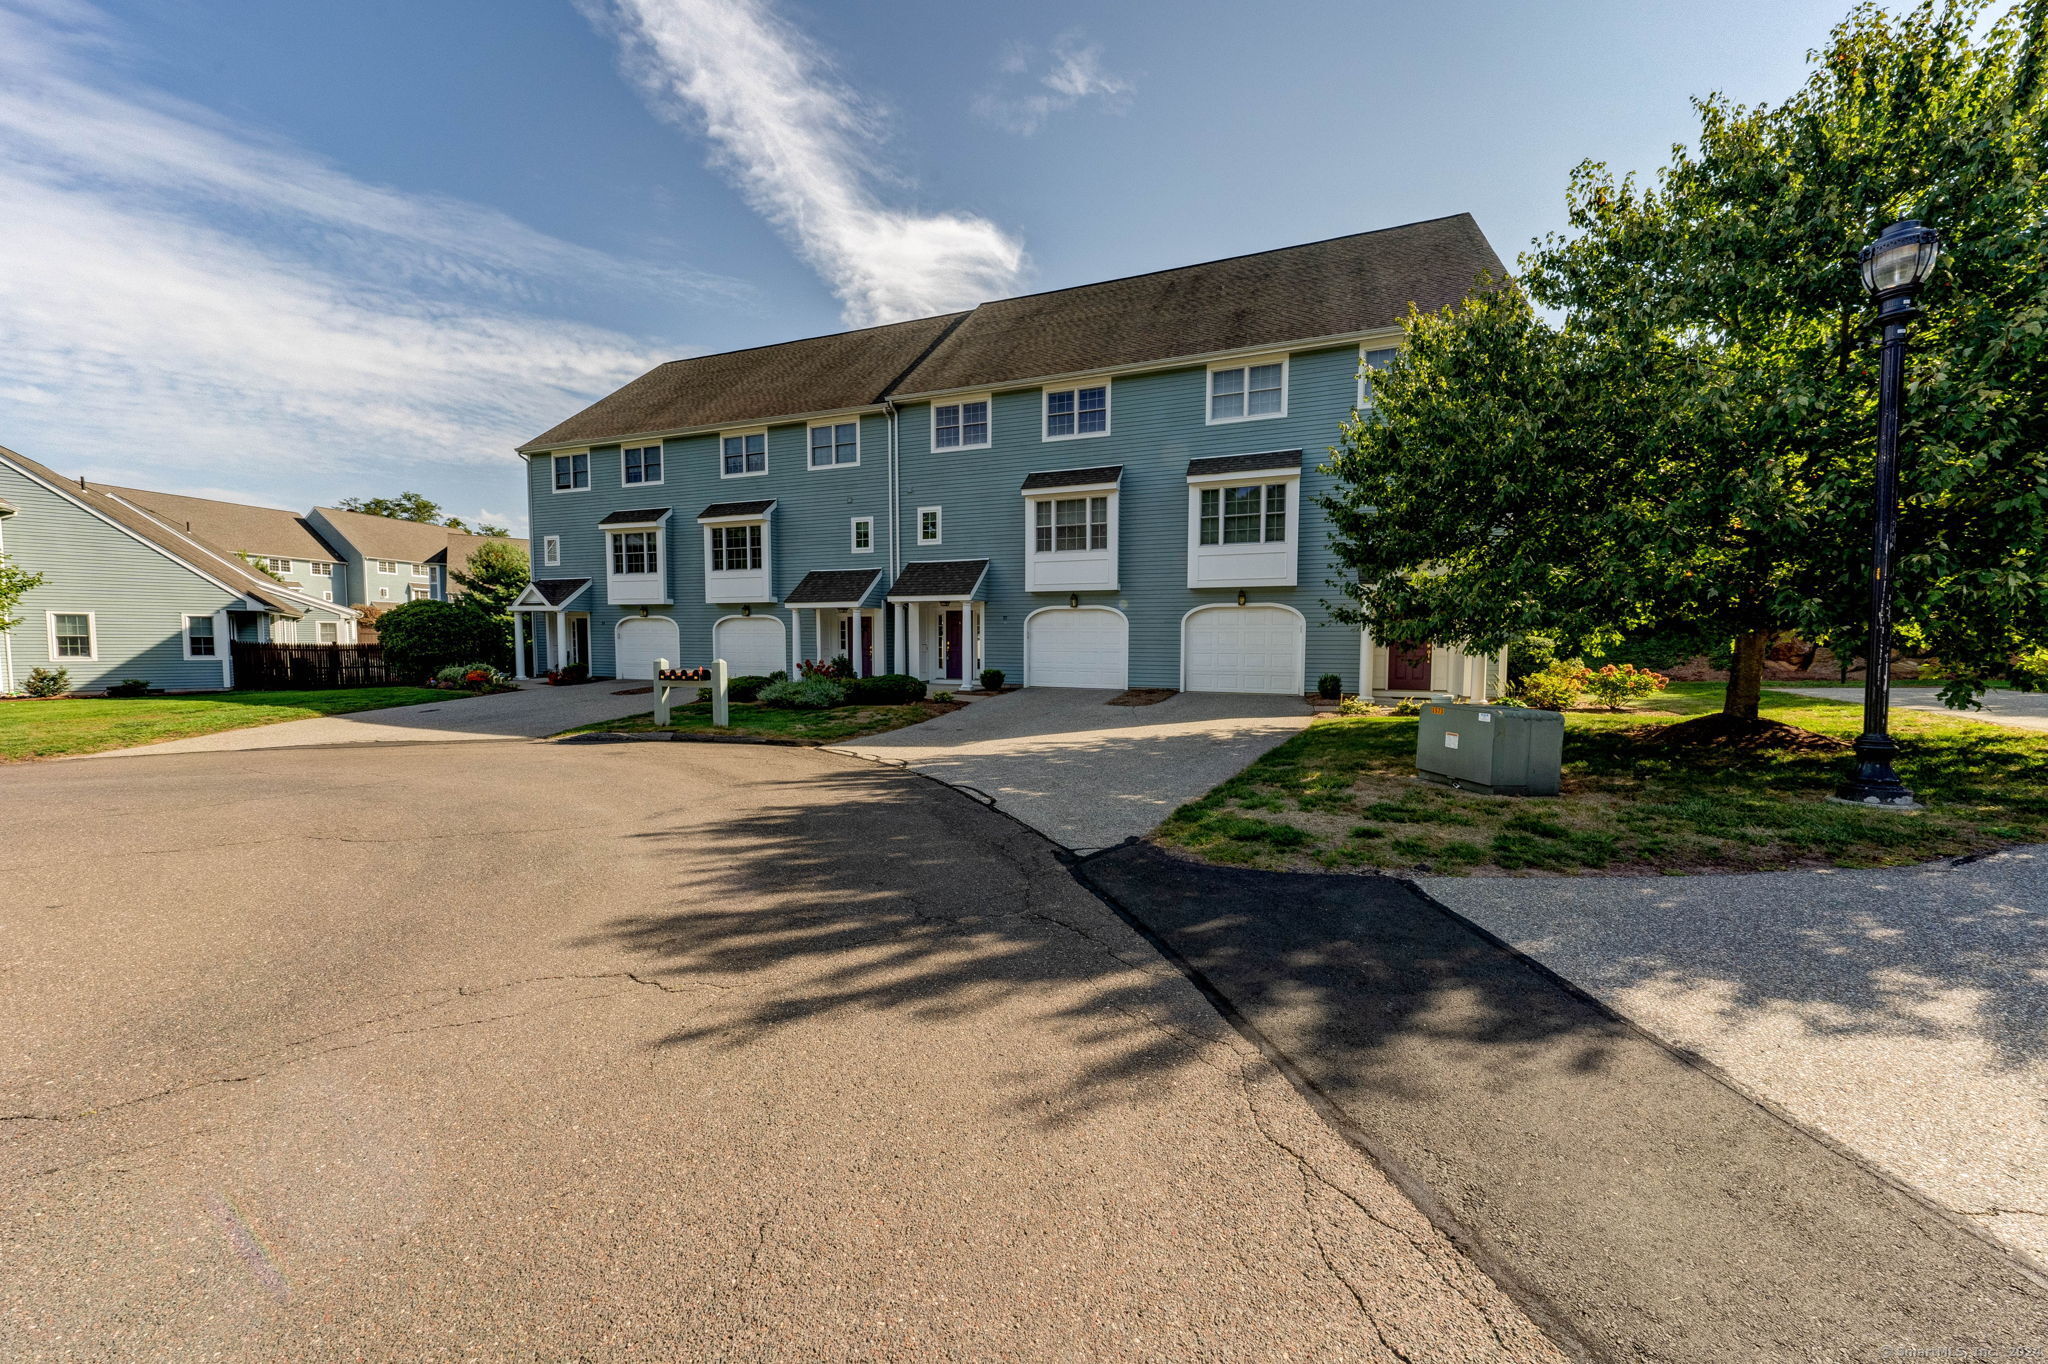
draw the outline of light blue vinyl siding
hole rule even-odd
[[[223,674],[217,658],[186,661],[181,634],[184,613],[212,615],[240,598],[11,467],[0,465],[0,497],[16,505],[20,513],[0,521],[0,546],[20,568],[44,574],[44,583],[26,593],[17,612],[22,621],[7,637],[15,688],[36,666],[67,668],[73,690],[90,691],[133,677],[168,690],[218,690]],[[51,658],[46,617],[50,612],[93,613],[97,659]],[[217,647],[225,653],[229,642],[223,637]]]
[[[991,448],[965,451],[931,450],[929,408],[924,403],[904,405],[899,428],[899,524],[914,531],[917,508],[938,505],[944,509],[944,543],[932,548],[904,540],[904,561],[990,558],[992,567],[984,586],[986,664],[1022,681],[1024,617],[1037,608],[1066,604],[1066,591],[1026,593],[1023,480],[1031,472],[1121,464],[1118,592],[1081,592],[1082,603],[1118,607],[1129,620],[1131,686],[1179,687],[1182,617],[1198,606],[1234,602],[1237,590],[1187,588],[1187,464],[1191,459],[1301,449],[1303,465],[1296,506],[1299,561],[1294,588],[1247,588],[1248,601],[1290,605],[1307,619],[1305,687],[1326,671],[1340,674],[1347,691],[1358,691],[1359,633],[1329,620],[1323,601],[1337,598],[1325,518],[1314,500],[1332,484],[1319,470],[1356,398],[1357,348],[1348,346],[1292,354],[1286,417],[1208,425],[1206,364],[1113,379],[1109,436],[1043,441],[1039,388],[995,393]]]
[[[614,606],[605,601],[607,543],[598,522],[611,511],[673,508],[665,527],[663,572],[672,606],[648,606],[649,615],[670,615],[678,624],[683,667],[710,663],[713,624],[723,616],[740,614],[740,606],[705,603],[703,533],[695,518],[710,503],[774,499],[768,550],[772,593],[779,601],[810,571],[866,568],[888,573],[888,422],[881,412],[860,415],[860,463],[811,469],[807,423],[775,424],[768,429],[768,472],[755,476],[721,478],[721,453],[716,433],[664,441],[664,482],[656,486],[622,484],[619,445],[592,447],[592,485],[589,491],[556,494],[549,455],[535,455],[528,460],[531,535],[536,546],[549,534],[561,538],[561,564],[549,567],[536,555],[532,574],[539,578],[591,578],[592,586],[573,608],[591,615],[591,669],[596,676],[613,674],[615,629],[620,619],[641,614],[639,605]],[[857,515],[875,518],[874,552],[853,552],[849,524]],[[796,612],[756,603],[752,614],[782,620],[786,645]],[[807,612],[802,613],[803,657],[820,656]]]

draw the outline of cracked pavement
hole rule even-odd
[[[488,1358],[1561,1360],[1529,1320],[1140,938],[1074,881],[1035,834],[923,778],[816,751],[683,745],[472,743],[164,755],[12,768],[1,783],[0,910],[0,1356],[11,1360]]]

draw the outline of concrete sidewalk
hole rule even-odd
[[[402,742],[432,743],[541,738],[583,725],[652,710],[651,694],[620,696],[617,691],[644,685],[621,681],[600,681],[564,688],[531,683],[516,691],[471,697],[452,694],[444,701],[256,726],[83,756],[69,762],[121,757]]]
[[[1115,690],[1031,688],[977,701],[964,709],[915,726],[842,745],[839,751],[901,763],[946,782],[980,791],[1007,812],[1068,849],[1102,849],[1150,831],[1181,804],[1200,796],[1309,724],[1309,707],[1297,696],[1178,693],[1154,705],[1134,707],[1107,705]]]
[[[1706,1058],[1743,1085],[2041,1263],[2048,1261],[2048,849],[2033,846],[1968,862],[1879,871],[1838,870],[1673,878],[1430,878],[1420,884],[1438,900],[1556,971],[1657,1035]]]
[[[1193,968],[1333,1103],[1384,1163],[1422,1183],[1497,1275],[1518,1282],[1598,1359],[1703,1364],[1740,1360],[1872,1360],[1907,1350],[2019,1356],[2048,1342],[2048,1285],[1987,1239],[1902,1193],[1866,1166],[1769,1112],[1462,923],[1408,883],[1391,877],[1284,874],[1208,866],[1138,844],[1084,860],[1077,870]],[[1741,920],[1727,925],[1731,955],[1752,944]]]

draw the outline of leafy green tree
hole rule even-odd
[[[508,617],[510,605],[525,588],[529,580],[530,566],[528,555],[517,545],[502,539],[487,539],[472,550],[465,566],[451,569],[450,576],[463,590],[463,602],[492,617]]]
[[[489,537],[510,537],[510,532],[509,528],[491,523],[479,523],[472,532],[478,535]]]
[[[9,556],[0,552],[0,631],[11,629],[21,622],[15,612],[21,599],[29,591],[43,583],[43,574],[30,572],[15,565]]]
[[[1439,316],[1411,318],[1411,343],[1334,453],[1333,547],[1352,577],[1342,615],[1371,624],[1382,638],[1443,638],[1492,649],[1528,632],[1555,636],[1563,653],[1633,635],[1685,635],[1735,648],[1726,716],[1754,720],[1765,648],[1779,630],[1853,652],[1865,635],[1877,355],[1855,253],[1892,219],[1917,216],[1942,229],[1949,246],[1923,296],[1928,318],[1914,328],[1902,452],[1903,503],[1894,582],[1901,641],[1943,658],[1951,704],[1963,701],[2048,632],[2048,243],[2039,226],[2048,215],[2048,114],[2040,68],[2048,49],[2048,0],[2029,0],[1987,23],[1977,0],[1927,0],[1902,17],[1860,5],[1836,28],[1803,89],[1783,104],[1751,108],[1703,98],[1698,146],[1677,148],[1653,189],[1582,164],[1568,187],[1571,235],[1548,239],[1523,260],[1523,286],[1500,285]]]
[[[447,666],[482,662],[504,669],[511,663],[511,633],[508,619],[491,616],[464,603],[423,599],[406,602],[378,616],[375,625],[388,667],[404,678],[427,678]]]
[[[394,497],[344,498],[337,505],[342,509],[360,513],[428,524],[445,525],[458,530],[465,530],[466,526],[457,518],[445,516],[440,505],[422,494],[408,491]]]

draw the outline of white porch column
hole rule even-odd
[[[978,671],[974,606],[973,600],[962,600],[961,607],[963,618],[961,672],[960,682],[963,690],[970,686]]]
[[[1375,643],[1370,626],[1361,626],[1360,651],[1360,660],[1358,694],[1362,700],[1370,702],[1373,690],[1373,675]]]
[[[551,670],[558,671],[564,666],[565,630],[564,626],[565,618],[561,611],[555,610],[547,623],[550,666]]]
[[[525,665],[524,640],[524,612],[516,610],[511,612],[514,629],[514,680],[527,680]]]
[[[864,675],[862,671],[864,619],[864,613],[857,603],[851,612],[851,622],[849,630],[849,665],[855,677]]]
[[[922,677],[921,664],[921,603],[904,603],[903,608],[907,625],[906,634],[906,646],[907,656],[905,672]]]

